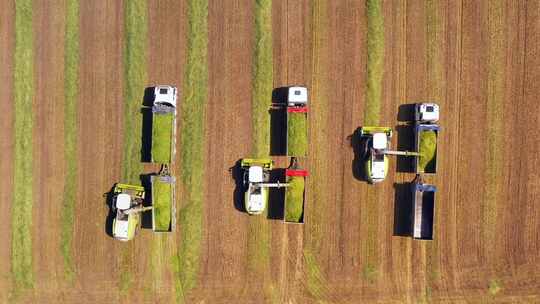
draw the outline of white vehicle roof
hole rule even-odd
[[[424,121],[432,121],[434,122],[439,120],[439,107],[437,104],[433,103],[423,103],[418,105],[417,110],[417,119]]]
[[[166,85],[159,85],[154,88],[155,99],[154,102],[155,104],[160,103],[168,103],[175,107],[176,107],[176,98],[177,100],[176,91],[176,87],[174,87]]]
[[[264,209],[264,202],[263,191],[266,191],[262,189],[260,194],[252,194],[250,195],[250,199],[248,203],[248,211],[251,212],[255,213],[262,212]]]
[[[119,220],[117,219],[115,223],[115,225],[114,236],[117,238],[123,238],[127,239],[128,235],[128,231],[129,223],[126,219],[126,221]]]
[[[130,208],[131,206],[131,199],[130,195],[124,193],[120,193],[117,197],[116,202],[116,207],[121,210],[126,210]]]
[[[382,161],[374,161],[373,159],[372,164],[372,171],[371,169],[372,175],[372,179],[384,179],[385,177],[385,165],[384,160]]]
[[[295,87],[289,87],[288,92],[288,103],[299,104],[307,104],[308,100],[308,95],[307,88],[305,87],[293,86]]]
[[[373,148],[380,150],[382,149],[386,149],[388,140],[386,134],[384,133],[376,133],[374,134],[373,135]]]
[[[263,168],[259,166],[251,166],[249,169],[249,182],[255,183],[259,183],[263,182]]]

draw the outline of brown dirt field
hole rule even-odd
[[[13,90],[13,65],[14,33],[14,3],[10,2],[0,2],[0,43],[3,47],[0,48],[0,84],[0,107],[4,109],[2,117],[0,120],[0,149],[2,153],[0,160],[0,175],[3,176],[0,183],[0,219],[0,234],[2,237],[4,245],[0,247],[0,271],[3,275],[0,278],[0,290],[5,291],[0,293],[0,302],[8,302],[8,293],[4,292],[10,289],[11,248],[11,227],[11,207],[13,183]]]
[[[482,228],[487,140],[488,20],[487,1],[441,1],[430,14],[426,2],[384,2],[385,48],[381,124],[397,129],[400,105],[434,99],[442,106],[437,176],[427,179],[438,186],[435,233],[433,242],[414,241],[406,237],[394,236],[394,210],[406,194],[400,184],[413,180],[413,173],[395,172],[401,161],[390,159],[390,172],[385,183],[372,186],[356,179],[352,171],[354,155],[348,138],[362,123],[365,105],[366,21],[364,3],[351,0],[327,1],[327,9],[322,15],[326,28],[320,53],[313,52],[315,34],[309,0],[273,2],[274,87],[305,83],[309,87],[324,78],[324,87],[311,98],[309,156],[304,163],[310,170],[321,161],[314,157],[327,154],[328,182],[320,185],[308,180],[306,225],[285,225],[277,220],[270,220],[270,281],[280,303],[423,303],[537,303],[540,299],[540,254],[539,153],[537,97],[540,92],[540,4],[535,1],[505,1],[504,58],[504,133],[502,185],[497,207],[496,244],[488,244],[482,237]],[[79,185],[73,244],[77,277],[73,287],[66,286],[62,278],[62,260],[59,248],[59,210],[63,180],[63,42],[63,6],[47,5],[42,0],[35,2],[36,64],[35,144],[34,263],[37,285],[28,302],[138,303],[173,302],[176,279],[169,265],[183,231],[162,238],[144,230],[129,244],[118,243],[106,234],[104,221],[109,211],[102,196],[120,178],[123,118],[123,3],[101,1],[81,2],[80,30]],[[249,217],[234,206],[235,183],[228,169],[251,151],[251,99],[253,4],[248,0],[209,3],[209,75],[205,141],[205,189],[204,206],[203,235],[198,286],[188,295],[187,303],[273,303],[246,265]],[[185,1],[148,2],[148,85],[170,83],[182,88],[185,58]],[[9,243],[12,172],[13,113],[11,109],[14,27],[12,4],[0,3],[0,63],[0,95],[0,105],[6,110],[0,123],[1,171],[5,177],[0,184],[0,232]],[[377,275],[372,283],[361,274],[370,260],[362,253],[367,244],[368,223],[361,222],[363,211],[376,204]],[[303,256],[305,248],[320,248],[315,254],[325,282],[319,297],[311,295],[307,281],[309,277]],[[10,285],[10,246],[0,247],[0,302],[6,302]],[[134,283],[125,295],[118,292],[121,271],[126,260]],[[488,296],[488,283],[494,278],[501,282],[502,291],[494,297]],[[316,205],[308,199],[319,188],[325,189],[327,199]],[[431,13],[439,20],[434,43],[430,36]],[[163,246],[164,255],[152,262],[152,246]],[[407,144],[396,131],[391,146],[401,148]],[[314,62],[319,64],[325,75],[315,75]],[[436,54],[434,63],[429,58],[430,42]],[[322,146],[315,146],[315,136],[324,136]],[[317,105],[327,93],[326,108]]]

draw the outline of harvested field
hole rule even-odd
[[[4,112],[0,124],[0,172],[4,177],[0,183],[0,229],[5,241],[0,251],[0,303],[348,303],[540,303],[540,157],[538,97],[540,93],[540,3],[536,1],[359,1],[351,0],[327,1],[195,1],[181,0],[121,2],[103,0],[55,3],[38,0],[0,4],[0,104]],[[140,174],[156,173],[156,166],[141,164],[141,108],[145,88],[165,83],[178,87],[177,158],[170,168],[177,181],[177,231],[158,235],[144,227],[130,243],[120,243],[109,236],[110,210],[105,197],[116,182],[140,182]],[[310,154],[300,160],[310,175],[306,182],[304,225],[284,225],[283,214],[298,212],[271,198],[268,215],[252,217],[243,212],[242,176],[234,167],[241,157],[268,155],[271,90],[292,85],[307,85],[310,96],[306,150]],[[398,168],[403,161],[390,158],[390,171],[385,182],[369,186],[357,172],[362,163],[354,132],[365,123],[393,127],[392,149],[413,150],[414,140],[405,126],[407,104],[435,100],[441,107],[437,148],[437,174],[423,177],[426,182],[437,186],[433,241],[416,241],[400,234],[395,219],[406,215],[413,173]],[[276,157],[276,167],[285,168],[289,159]]]

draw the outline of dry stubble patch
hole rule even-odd
[[[66,0],[65,41],[65,64],[64,69],[65,73],[64,86],[65,105],[64,106],[64,142],[66,170],[65,177],[61,223],[61,243],[60,248],[64,261],[64,267],[66,279],[70,282],[74,282],[75,272],[72,251],[73,226],[74,218],[74,209],[76,197],[77,181],[77,115],[78,87],[79,80],[78,76],[79,52],[79,5],[78,0]]]
[[[384,32],[384,17],[382,11],[382,2],[378,0],[366,0],[367,26],[367,69],[366,92],[366,100],[364,118],[364,126],[377,126],[380,122],[380,114],[382,90],[382,83],[384,68],[384,60],[385,46],[384,41],[385,37]],[[377,228],[378,224],[378,206],[375,199],[377,195],[372,187],[367,190],[366,202],[362,205],[365,209],[361,214],[361,222],[367,225],[367,231],[365,243],[363,247],[363,251],[366,261],[363,267],[362,276],[367,282],[374,282],[378,275],[377,263],[378,257]]]
[[[313,102],[311,106],[310,126],[324,126],[322,127],[312,127],[310,131],[310,138],[313,142],[310,151],[312,162],[308,184],[309,204],[318,208],[310,208],[306,225],[309,237],[303,250],[305,278],[307,290],[318,301],[326,295],[326,279],[322,273],[318,257],[321,253],[324,236],[325,205],[327,201],[328,194],[326,189],[328,156],[325,140],[327,136],[326,127],[328,119],[327,107],[328,101],[326,84],[327,80],[327,65],[325,61],[327,50],[328,23],[327,11],[328,1],[316,1],[311,4],[312,32],[312,74],[311,93]]]
[[[207,47],[208,41],[208,2],[204,0],[189,0],[187,8],[188,25],[186,34],[187,44],[187,60],[185,68],[184,93],[185,98],[182,104],[181,155],[181,176],[184,192],[183,205],[180,209],[178,222],[182,235],[177,257],[172,260],[173,268],[177,276],[176,289],[178,301],[183,301],[187,293],[196,286],[199,268],[202,233],[203,200],[204,150],[205,143],[204,136],[205,105],[207,101],[208,71]]]
[[[482,213],[483,213],[482,230],[483,238],[486,242],[487,256],[491,256],[496,239],[495,232],[496,228],[498,199],[501,187],[502,177],[501,173],[503,158],[503,121],[504,115],[503,111],[504,79],[505,39],[504,34],[505,26],[504,21],[505,17],[503,1],[488,1],[488,27],[489,37],[488,50],[487,117],[487,136],[488,148],[486,162],[486,173],[485,196]]]
[[[32,0],[21,0],[15,2],[15,42],[14,65],[14,107],[15,111],[14,120],[14,156],[14,195],[11,213],[12,218],[11,257],[11,270],[14,283],[14,291],[16,295],[22,290],[32,288],[34,283],[32,253],[32,218],[33,196],[32,190],[33,180],[33,163],[32,158],[33,148],[32,144],[33,122],[33,101],[34,81],[33,66],[34,60],[33,47]]]
[[[270,123],[268,112],[270,104],[273,85],[272,21],[272,0],[257,0],[254,7],[255,29],[253,61],[253,97],[252,101],[253,145],[252,156],[256,158],[261,158],[268,157],[269,151],[269,145]],[[251,218],[249,223],[248,262],[251,271],[259,276],[265,274],[269,269],[270,248],[269,241],[269,228],[266,218],[266,210],[263,216]]]

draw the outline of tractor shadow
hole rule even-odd
[[[232,168],[228,168],[235,183],[235,189],[233,195],[233,204],[236,210],[242,212],[246,212],[244,205],[244,194],[246,190],[243,179],[244,179],[243,174],[244,174],[243,170],[241,166],[241,159],[239,159]]]
[[[143,207],[147,207],[152,205],[152,192],[151,177],[156,174],[151,173],[153,174],[142,174],[140,175],[141,183],[145,190],[145,197],[143,201]],[[150,211],[145,211],[147,212],[142,212],[141,217],[141,228],[144,229],[152,229],[152,212]]]
[[[141,111],[142,116],[141,145],[141,162],[151,162],[152,134],[152,130],[153,118],[152,109],[154,98],[154,87],[147,87],[144,93]]]
[[[351,168],[354,178],[360,181],[367,182],[368,181],[364,167],[365,162],[368,157],[368,139],[361,136],[361,126],[355,130],[353,134],[348,136],[347,139],[349,140],[351,148],[353,149],[354,157],[352,161]]]
[[[412,218],[413,200],[410,183],[395,183],[394,186],[395,193],[394,204],[394,227],[393,236],[408,236],[412,235]]]
[[[269,193],[268,210],[267,219],[274,220],[282,220],[284,217],[285,188],[270,188]],[[270,179],[273,183],[278,181],[281,183],[285,183],[285,169],[281,168],[273,169],[270,173]]]
[[[105,231],[108,236],[113,237],[113,221],[115,217],[116,213],[113,206],[114,202],[114,191],[115,185],[113,185],[113,187],[107,192],[102,195],[105,199],[105,203],[109,209],[109,211],[105,221]]]
[[[269,110],[270,114],[270,156],[279,156],[286,155],[286,135],[287,117],[286,110],[288,87],[280,87],[273,90],[272,95],[272,103],[276,105],[283,106],[279,108],[273,108]]]
[[[397,120],[399,122],[414,122],[415,117],[415,104],[413,103],[411,104],[404,104],[400,105],[398,109]]]
[[[397,147],[396,147],[398,151],[414,151],[414,130],[412,125],[396,125],[395,128],[397,136]],[[396,171],[402,173],[414,173],[414,157],[398,156],[396,159]]]

